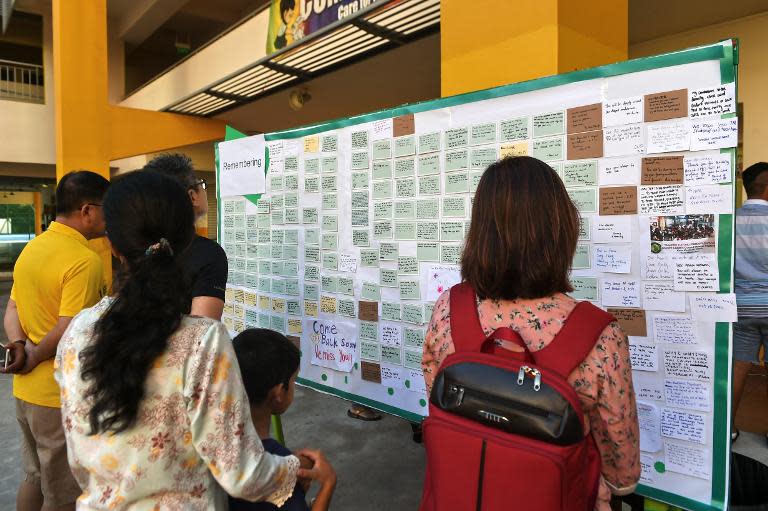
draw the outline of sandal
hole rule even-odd
[[[731,442],[732,444],[739,438],[740,434],[740,430],[734,427],[732,430],[731,435]]]
[[[347,415],[352,418],[364,421],[377,421],[382,419],[382,416],[374,410],[370,408],[361,405],[357,405],[353,404],[347,411]]]

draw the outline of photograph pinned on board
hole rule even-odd
[[[715,214],[697,214],[693,215],[659,216],[650,218],[650,251],[655,254],[669,252],[685,254],[696,253],[711,253],[715,251],[715,238],[717,232]]]

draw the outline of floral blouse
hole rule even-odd
[[[280,506],[290,497],[294,489],[299,462],[295,456],[281,457],[265,453],[253,425],[237,362],[228,333],[221,323],[205,318],[185,316],[176,332],[170,338],[165,353],[158,357],[148,375],[136,425],[122,433],[89,435],[89,403],[83,398],[88,386],[80,377],[81,365],[78,354],[92,342],[94,325],[113,300],[106,297],[94,307],[83,311],[75,317],[59,343],[55,364],[55,375],[61,389],[62,417],[66,436],[70,466],[83,492],[76,503],[79,510],[136,510],[179,511],[227,509],[226,492],[233,496],[253,501],[265,500]]]
[[[639,432],[627,337],[617,323],[613,322],[605,328],[595,346],[580,366],[567,378],[579,396],[585,415],[586,426],[595,439],[602,458],[602,474],[596,510],[609,511],[611,490],[616,493],[626,494],[632,491],[640,477],[639,444]],[[543,299],[520,299],[511,301],[483,300],[477,304],[481,325],[486,335],[503,326],[510,327],[518,333],[532,353],[548,345],[564,324],[567,317],[578,302],[565,294],[557,294]],[[425,340],[422,364],[428,392],[430,391],[438,369],[443,360],[456,351],[451,337],[449,292],[447,290],[436,302]]]

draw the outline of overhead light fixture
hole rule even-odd
[[[307,89],[297,89],[292,91],[289,95],[288,103],[290,108],[295,111],[302,109],[305,104],[311,99],[311,95]]]

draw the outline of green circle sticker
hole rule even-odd
[[[665,473],[666,469],[665,465],[663,462],[659,461],[657,461],[654,465],[655,470],[659,473]]]
[[[393,395],[394,393],[394,389],[390,387],[387,391],[389,395]]]
[[[427,404],[426,400],[422,398],[421,400],[420,398],[419,404],[423,407],[425,407]]]
[[[328,379],[327,373],[326,375],[325,373],[321,375],[321,379],[324,381],[327,381]]]
[[[357,370],[358,368],[358,364],[356,361],[354,364],[354,369]]]
[[[405,380],[405,382],[404,383],[406,388],[410,388],[411,384],[410,385],[410,380]]]

